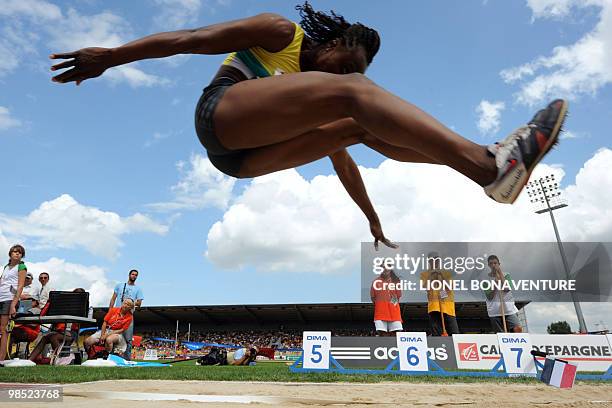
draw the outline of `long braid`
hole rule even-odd
[[[380,46],[380,38],[376,30],[374,30],[360,23],[350,24],[343,16],[339,15],[332,11],[330,15],[319,11],[315,11],[307,1],[302,5],[296,6],[301,18],[300,25],[311,39],[320,44],[326,43],[335,39],[339,39],[343,45],[349,48],[358,46],[362,46],[366,52],[366,58],[369,65],[378,51]]]

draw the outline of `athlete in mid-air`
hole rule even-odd
[[[381,88],[363,75],[379,49],[380,39],[376,31],[359,23],[351,24],[335,13],[327,14],[316,11],[306,2],[298,8],[302,21],[298,24],[278,15],[269,13],[200,28],[154,34],[115,48],[86,48],[73,52],[51,55],[52,59],[66,60],[53,66],[52,70],[68,69],[53,78],[56,83],[78,83],[100,76],[106,69],[140,60],[167,57],[179,54],[217,54],[230,53],[197,104],[195,116],[196,131],[213,165],[225,174],[239,178],[254,177],[302,165],[329,156],[344,187],[368,219],[375,246],[380,242],[391,247],[396,247],[384,235],[379,219],[370,201],[356,165],[345,148],[362,143],[392,159],[404,162],[433,163],[449,166],[483,187],[486,194],[500,203],[514,203],[535,166],[557,141],[567,110],[567,102],[557,99],[537,113],[531,121],[511,133],[505,140],[490,146],[476,144],[454,132],[420,109]]]

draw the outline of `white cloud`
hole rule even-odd
[[[107,277],[105,269],[99,266],[93,265],[89,266],[67,262],[66,260],[53,257],[45,261],[39,262],[30,262],[26,259],[26,264],[30,273],[31,271],[36,278],[40,272],[48,272],[50,276],[49,285],[54,290],[72,290],[78,287],[83,288],[90,293],[90,306],[107,306],[113,291],[114,285]]]
[[[62,51],[58,52],[68,52],[91,46],[106,47],[115,47],[127,42],[129,38],[135,37],[129,23],[120,16],[109,12],[104,12],[93,15],[82,15],[73,9],[69,9],[66,18],[46,28],[51,35],[50,46]],[[116,84],[124,82],[133,87],[149,87],[157,85],[166,85],[171,82],[167,79],[150,74],[138,69],[136,63],[109,69],[102,77]]]
[[[159,85],[163,86],[168,85],[172,82],[165,78],[150,74],[148,74],[141,70],[132,66],[120,66],[110,69],[104,73],[103,77],[116,84],[125,82],[133,88],[142,87],[150,87]]]
[[[567,16],[572,6],[587,2],[579,0],[527,0],[528,7],[532,10],[534,18],[561,18]]]
[[[217,207],[222,209],[226,208],[232,196],[232,192],[236,181],[234,178],[226,176],[215,168],[207,157],[197,154],[191,156],[190,161],[190,168],[185,172],[185,162],[178,162],[177,167],[181,174],[181,178],[178,183],[171,188],[175,196],[174,201],[149,204],[149,207],[161,211],[167,211],[183,209],[200,209],[209,206]]]
[[[82,248],[93,254],[112,259],[117,258],[119,248],[123,245],[122,236],[133,233],[142,232],[149,232],[161,235],[167,233],[168,227],[158,223],[150,218],[139,213],[124,218],[113,212],[103,211],[97,208],[82,205],[69,195],[65,194],[55,199],[44,202],[36,209],[26,216],[11,216],[0,213],[0,227],[6,236],[21,242],[27,241],[29,247],[40,248]]]
[[[476,112],[479,117],[477,126],[481,134],[494,135],[499,131],[500,127],[501,111],[503,111],[505,107],[505,103],[500,101],[496,102],[490,102],[486,100],[482,100],[476,108]]]
[[[8,239],[3,233],[2,229],[0,227],[0,257],[5,256],[5,253],[8,257],[8,251],[11,245],[12,245],[9,241]]]
[[[160,13],[154,18],[154,22],[157,26],[167,30],[173,30],[187,28],[187,25],[193,24],[197,21],[202,4],[201,0],[154,0],[160,9]]]
[[[612,198],[609,193],[612,189],[612,172],[610,172],[609,165],[612,161],[612,150],[603,147],[589,160],[585,163],[576,176],[576,184],[568,186],[564,191],[564,195],[571,204],[567,209],[560,211],[558,217],[565,239],[577,241],[599,241],[608,242],[612,240]]]
[[[0,21],[7,20],[0,32],[0,52],[2,56],[0,60],[0,77],[8,74],[16,69],[19,65],[22,59],[26,56],[36,55],[36,48],[34,45],[39,39],[37,34],[25,28],[19,20],[11,18],[3,19],[0,14]]]
[[[10,44],[5,38],[0,38],[0,55],[4,56],[0,60],[0,77],[4,76],[13,71],[19,64],[19,55],[15,51],[12,44]]]
[[[106,47],[114,47],[127,42],[135,36],[129,23],[120,16],[109,11],[91,15],[82,14],[70,7],[64,14],[58,6],[42,0],[4,0],[0,5],[0,17],[4,18],[5,27],[0,37],[0,51],[4,57],[0,64],[0,75],[6,75],[17,68],[27,53],[36,53],[36,47],[40,37],[46,38],[47,46],[55,52],[68,52],[91,46]],[[128,66],[117,67],[109,70],[102,78],[113,83],[126,83],[133,87],[147,87],[170,84],[170,80],[144,72],[138,68],[138,63],[133,63]],[[23,22],[27,21],[31,23],[28,30],[22,29]]]
[[[566,130],[560,135],[560,139],[564,140],[567,139],[576,139],[584,137],[586,137],[586,134],[584,133],[580,133],[567,130]]]
[[[2,0],[0,3],[0,16],[13,17],[25,16],[41,20],[52,20],[61,18],[62,14],[60,8],[53,4],[43,0]]]
[[[312,270],[324,273],[345,270],[358,259],[359,237],[364,237],[367,228],[360,214],[351,207],[347,196],[342,195],[342,189],[336,176],[317,176],[310,182],[304,179],[294,170],[285,171],[254,179],[251,184],[224,214],[222,221],[215,223],[209,232],[207,257],[217,266],[223,268],[239,268],[245,265],[252,265],[262,270],[275,271],[283,270],[292,271]]]
[[[148,148],[152,146],[169,137],[171,133],[154,132],[153,136],[147,140],[145,142],[143,147]]]
[[[7,107],[0,106],[0,131],[6,130],[11,128],[21,126],[21,121],[13,117]]]
[[[76,50],[87,46],[114,47],[122,44],[125,38],[132,35],[132,31],[129,23],[120,16],[109,12],[104,12],[92,15],[83,15],[73,9],[69,9],[65,17],[59,21],[45,27],[46,31],[50,34],[49,45],[53,47],[61,49],[67,52]]]
[[[517,101],[522,104],[535,105],[547,99],[561,97],[573,99],[583,95],[593,95],[601,88],[612,83],[612,1],[608,0],[561,1],[545,0],[527,2],[533,13],[534,18],[561,18],[569,15],[572,8],[578,8],[596,6],[600,9],[599,20],[594,29],[582,37],[574,44],[557,46],[552,50],[550,55],[539,57],[520,66],[506,69],[500,72],[502,79],[508,83],[518,83],[520,88],[516,96]]]
[[[0,34],[0,68],[0,77],[7,75],[15,70],[22,62],[26,56],[37,54],[36,48],[39,38],[36,28],[51,26],[63,18],[60,8],[54,4],[41,0],[0,0],[0,23],[2,27]],[[28,20],[32,22],[32,27],[25,28],[24,23]]]
[[[249,265],[263,271],[282,270],[288,272],[342,273],[359,270],[359,241],[372,241],[366,220],[344,190],[336,176],[318,176],[310,181],[306,180],[293,169],[254,179],[232,203],[221,220],[212,226],[207,237],[207,258],[219,268],[236,269]],[[360,168],[371,198],[380,217],[385,233],[390,239],[402,241],[547,241],[554,239],[549,220],[535,214],[525,194],[512,206],[498,204],[485,197],[481,188],[458,173],[441,166],[400,163],[387,160],[377,168]],[[612,237],[612,198],[607,192],[612,190],[612,173],[607,170],[612,158],[612,150],[602,149],[586,162],[576,177],[576,184],[568,186],[563,192],[571,206],[558,212],[557,218],[564,239],[580,241],[609,241]],[[534,177],[554,173],[559,181],[564,177],[562,168],[540,165],[534,172]]]

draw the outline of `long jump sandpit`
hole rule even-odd
[[[558,389],[542,384],[484,383],[455,383],[447,384],[386,382],[371,384],[349,383],[295,383],[249,382],[139,380],[114,380],[63,385],[63,402],[55,404],[67,407],[108,408],[142,408],[202,406],[211,407],[243,407],[256,405],[262,407],[323,407],[336,406],[361,407],[390,406],[495,408],[502,407],[612,407],[612,384],[598,384],[578,383],[571,389]],[[13,402],[9,407],[48,407],[50,403],[25,403]]]

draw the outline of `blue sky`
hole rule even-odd
[[[31,271],[49,270],[55,288],[87,287],[97,304],[106,304],[112,284],[125,278],[129,269],[138,267],[147,305],[342,302],[359,301],[359,241],[370,239],[366,221],[342,189],[328,159],[254,180],[232,180],[211,167],[193,129],[193,111],[198,97],[216,71],[224,56],[185,56],[140,62],[112,70],[78,87],[52,84],[47,55],[88,46],[114,46],[154,32],[201,26],[269,11],[297,20],[294,1],[209,0],[93,1],[0,0],[0,150],[4,157],[1,177],[6,190],[0,208],[0,253],[17,241],[26,244]],[[609,241],[612,237],[611,191],[612,65],[612,3],[608,0],[409,2],[313,1],[315,8],[335,11],[379,30],[382,48],[366,74],[376,83],[425,110],[462,135],[482,144],[492,143],[529,119],[538,108],[556,96],[570,99],[570,113],[563,142],[534,174],[559,174],[570,206],[557,215],[564,240]],[[478,187],[448,168],[392,162],[360,145],[349,149],[361,170],[388,237],[397,241],[546,241],[555,238],[546,219],[534,215],[524,196],[513,206],[503,206],[489,201]],[[529,308],[528,317],[538,329],[554,318],[574,318],[568,304]],[[609,305],[586,305],[591,327],[609,317]]]

